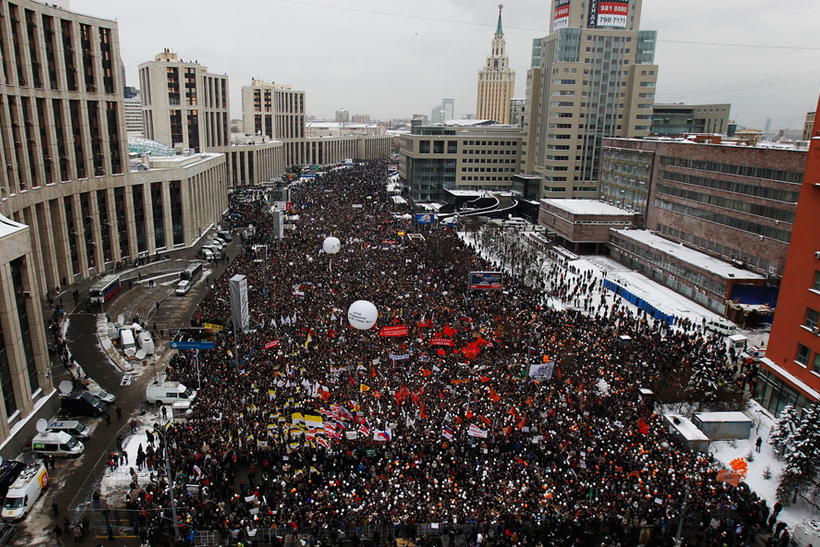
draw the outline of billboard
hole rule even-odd
[[[431,213],[416,213],[415,220],[416,224],[435,224],[435,214]]]
[[[626,28],[628,19],[628,12],[629,0],[590,0],[587,21],[587,28]]]
[[[230,280],[230,293],[231,315],[236,330],[243,332],[247,330],[249,323],[247,284],[247,279],[245,275],[236,274]]]
[[[171,349],[214,349],[214,334],[212,329],[200,329],[192,328],[190,329],[169,329],[171,340],[169,345]]]
[[[502,272],[492,271],[475,271],[469,273],[469,289],[500,290],[503,288],[502,281]]]
[[[569,4],[570,0],[555,0],[555,3],[553,19],[553,32],[568,27],[570,18],[570,8]]]

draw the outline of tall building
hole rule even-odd
[[[597,198],[602,140],[606,137],[649,136],[658,69],[654,62],[656,31],[639,31],[642,0],[612,0],[553,0],[550,35],[533,42],[532,67],[528,72],[525,110],[523,126],[527,136],[522,154],[522,172],[539,176],[542,180],[541,194],[545,198]]]
[[[257,135],[265,135],[275,140],[295,139],[305,137],[306,108],[304,91],[293,90],[292,86],[270,83],[254,79],[250,86],[242,86],[242,103],[244,128],[247,133]]]
[[[777,413],[788,404],[803,407],[820,400],[820,247],[817,237],[820,226],[820,141],[812,139],[805,168],[780,292],[766,356],[761,362],[760,377],[754,398],[772,413]],[[812,136],[818,135],[820,125],[815,121]]]
[[[343,108],[335,112],[335,122],[340,123],[348,123],[350,118],[349,111]]]
[[[512,98],[510,101],[509,109],[510,115],[509,113],[510,118],[509,122],[511,125],[515,125],[520,126],[522,121],[522,113],[525,107],[525,98]]]
[[[125,122],[123,88],[117,23],[72,12],[30,0],[0,3],[0,85],[0,163],[7,167],[0,172],[0,406],[0,450],[6,458],[15,456],[32,436],[36,416],[50,418],[59,407],[51,382],[42,304],[47,292],[53,295],[57,286],[64,290],[79,281],[113,271],[118,261],[191,246],[205,228],[219,221],[227,203],[223,158],[217,155],[179,156],[151,165],[151,159],[137,160],[139,173],[130,164]]]
[[[144,133],[144,120],[142,108],[142,101],[138,93],[131,97],[125,97],[123,102],[125,111],[126,130],[128,136],[142,137]]]
[[[230,139],[228,76],[209,73],[206,67],[196,62],[185,62],[177,54],[167,49],[156,55],[154,61],[143,63],[138,67],[145,126],[144,136],[173,147],[179,146],[199,152],[215,147],[229,145]]]
[[[444,123],[455,118],[454,111],[454,104],[455,100],[444,98],[441,104],[432,109],[430,119],[431,123]]]
[[[509,59],[505,51],[505,41],[502,26],[502,14],[503,5],[499,3],[499,11],[497,28],[492,41],[491,53],[487,58],[485,65],[478,75],[478,82],[476,118],[480,120],[493,120],[502,124],[510,124],[510,105],[514,94],[515,72],[509,66]]]
[[[804,125],[802,140],[808,141],[811,140],[813,129],[814,121],[816,113],[815,110],[807,113]]]
[[[677,137],[695,133],[704,133],[727,134],[731,104],[686,105],[682,104],[654,104],[653,109],[651,133],[657,136],[670,136]]]

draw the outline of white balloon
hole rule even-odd
[[[359,330],[368,330],[375,324],[378,317],[378,311],[375,305],[371,302],[363,300],[359,300],[351,304],[348,310],[348,318],[350,325]]]
[[[323,249],[325,253],[330,254],[335,254],[339,252],[341,243],[339,239],[335,237],[327,237],[323,243]]]

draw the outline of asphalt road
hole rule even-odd
[[[145,386],[154,378],[152,366],[146,367],[127,385],[121,385],[123,372],[110,363],[99,345],[96,333],[96,314],[84,313],[88,304],[88,287],[79,289],[86,296],[75,305],[63,298],[69,319],[66,340],[75,360],[82,365],[87,375],[98,383],[104,389],[117,397],[117,401],[109,411],[111,418],[109,425],[104,418],[81,418],[83,422],[93,429],[94,433],[85,443],[85,453],[76,460],[56,459],[56,468],[51,474],[49,487],[24,521],[17,525],[10,545],[21,546],[58,545],[53,531],[56,523],[63,527],[65,518],[72,520],[78,518],[76,513],[68,509],[90,502],[90,496],[105,471],[108,454],[115,449],[118,435],[125,437],[130,433],[129,420],[147,408],[144,398]],[[222,274],[227,265],[220,263],[213,267],[208,278],[203,277],[185,296],[170,295],[148,318],[146,324],[150,328],[154,323],[167,334],[168,328],[189,326],[194,310],[207,292],[209,280]],[[64,545],[97,546],[101,544],[128,547],[139,547],[139,541],[130,528],[115,528],[115,542],[109,542],[101,516],[95,513],[91,518],[91,534],[78,544],[71,535],[63,535]],[[135,287],[130,291],[126,285],[114,299],[106,304],[106,309],[114,310],[125,307],[131,297],[144,293]],[[162,359],[155,367],[160,371],[170,357],[166,339],[159,342],[164,348]],[[238,236],[228,247],[229,257],[235,257],[241,246]],[[122,409],[122,420],[117,420],[114,406]],[[55,370],[55,388],[61,379]],[[57,515],[52,514],[56,503]]]

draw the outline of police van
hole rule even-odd
[[[79,457],[84,451],[84,444],[69,434],[63,431],[54,432],[50,431],[45,431],[36,435],[32,441],[32,450],[40,454],[58,457]]]
[[[48,484],[49,480],[46,468],[41,460],[24,469],[8,490],[2,510],[2,516],[4,520],[20,520],[25,517]]]

